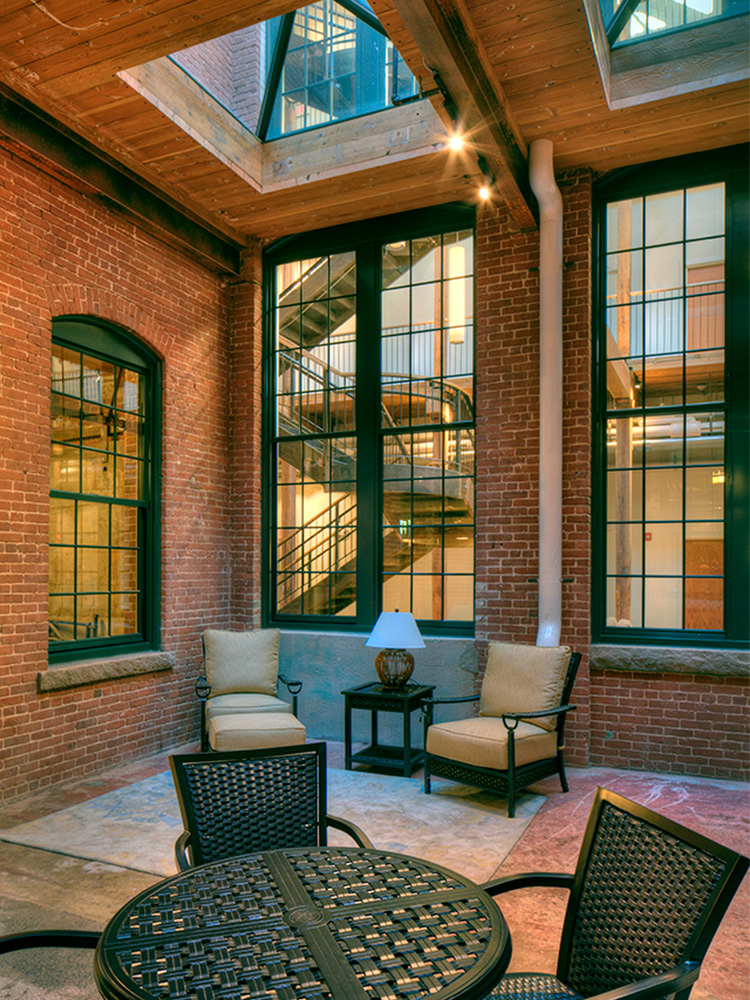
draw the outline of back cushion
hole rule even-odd
[[[211,696],[243,692],[249,692],[276,695],[278,675],[278,657],[280,633],[278,629],[262,629],[253,631],[237,632],[208,629],[203,632],[206,676],[211,688]]]
[[[479,714],[483,716],[500,716],[504,712],[532,712],[559,707],[571,651],[568,646],[552,647],[542,647],[520,644],[491,641],[489,645],[487,666],[481,693]],[[557,716],[530,720],[536,725],[552,731],[557,725]]]

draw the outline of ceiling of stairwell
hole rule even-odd
[[[423,99],[251,145],[227,122],[220,105],[207,109],[167,57],[291,11],[300,4],[289,0],[3,0],[0,19],[0,143],[44,165],[86,193],[102,197],[147,226],[175,229],[177,215],[189,225],[182,241],[200,256],[200,232],[240,247],[253,237],[267,240],[304,230],[458,200],[474,200],[481,173],[477,159],[495,177],[495,198],[507,206],[517,227],[533,228],[535,206],[525,178],[528,146],[537,137],[553,141],[557,169],[587,167],[603,172],[634,163],[748,141],[746,14],[645,43],[651,49],[630,46],[627,64],[610,48],[598,0],[371,0],[371,8],[421,88]],[[469,132],[469,147],[456,153],[446,147],[446,136],[457,120]]]

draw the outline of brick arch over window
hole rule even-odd
[[[106,320],[132,333],[141,339],[164,361],[174,345],[175,335],[169,332],[147,312],[125,297],[109,289],[81,284],[67,283],[63,285],[49,285],[46,289],[50,321],[54,318],[66,315],[88,316],[97,320]]]

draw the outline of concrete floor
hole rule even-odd
[[[750,788],[739,783],[600,768],[569,770],[570,793],[562,794],[556,780],[548,779],[532,789],[548,798],[496,875],[524,871],[571,871],[574,867],[593,795],[598,784],[610,788],[745,854],[750,850]],[[100,930],[115,911],[131,897],[159,879],[155,876],[13,844],[0,843],[0,933],[43,927],[59,927]],[[36,951],[0,956],[0,1000],[97,1000],[91,969],[91,951]],[[743,883],[707,955],[700,980],[693,990],[690,1000],[750,1000],[750,877]],[[566,894],[562,890],[536,890],[504,896],[501,905],[513,933],[513,970],[553,971]],[[166,753],[115,768],[83,780],[66,783],[0,808],[0,829],[16,826],[167,769]],[[342,745],[329,742],[329,767],[343,767]],[[193,745],[169,751],[193,751]]]

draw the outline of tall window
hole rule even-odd
[[[747,317],[738,306],[739,284],[748,281],[737,265],[743,254],[735,173],[714,169],[699,172],[691,184],[688,167],[640,193],[608,191],[602,207],[600,235],[601,319],[599,350],[601,492],[606,536],[602,541],[600,631],[603,635],[639,632],[644,637],[669,636],[720,642],[747,635],[746,616],[738,613],[741,600],[747,602]],[[688,183],[674,185],[682,175]]]
[[[421,232],[390,233],[382,223],[373,223],[366,237],[352,229],[300,239],[298,254],[290,244],[268,254],[269,312],[272,366],[268,384],[272,496],[268,529],[268,615],[272,620],[323,623],[363,628],[371,626],[380,610],[411,610],[419,621],[438,628],[468,632],[473,625],[474,565],[473,242],[472,214],[456,210],[450,217],[464,226],[443,231]],[[316,244],[323,251],[326,238],[336,240],[335,250],[308,256],[304,251]]]
[[[53,332],[52,361],[49,562],[49,630],[51,659],[148,648],[156,641],[158,628],[157,587],[158,560],[155,455],[154,447],[158,408],[155,358],[134,339],[87,321],[55,321]]]

